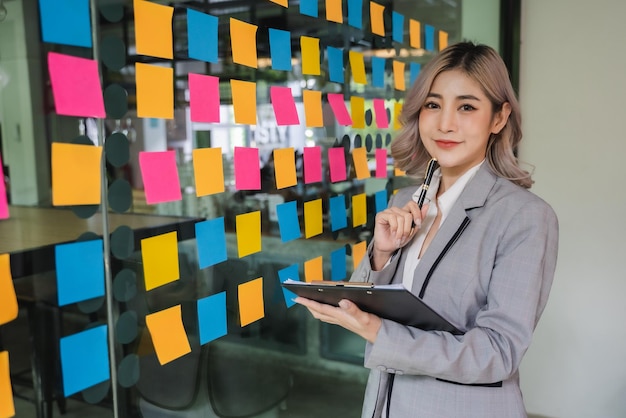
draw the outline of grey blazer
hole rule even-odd
[[[383,406],[389,390],[389,381],[393,379],[389,416],[395,418],[419,417],[464,418],[513,418],[526,417],[518,376],[519,365],[531,341],[533,332],[547,301],[556,265],[558,242],[558,223],[556,215],[549,205],[531,192],[495,175],[484,163],[465,188],[424,254],[416,270],[412,291],[464,333],[461,337],[438,331],[425,331],[384,319],[375,343],[366,345],[365,367],[370,368],[362,414],[363,418],[387,416]],[[381,271],[372,271],[368,257],[364,257],[351,276],[351,281],[368,281],[378,284],[401,283],[406,252],[399,250],[390,264]],[[410,199],[416,187],[402,189],[390,199],[389,205],[402,206]]]

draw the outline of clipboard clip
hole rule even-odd
[[[369,288],[373,288],[374,284],[370,282],[353,282],[335,281],[319,280],[315,280],[310,283],[316,285],[328,286],[337,287],[348,287]]]

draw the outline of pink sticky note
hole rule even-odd
[[[220,122],[220,104],[219,81],[219,77],[198,74],[192,73],[188,73],[189,83],[190,117],[192,122],[204,122],[208,123],[215,122]]]
[[[344,181],[347,179],[346,168],[346,162],[345,155],[343,146],[336,148],[328,148],[328,159],[330,171],[330,178],[331,182],[335,182]]]
[[[350,114],[347,109],[344,99],[343,93],[330,93],[327,95],[329,103],[336,118],[338,123],[344,126],[348,126],[352,125],[352,120]]]
[[[57,114],[71,116],[104,118],[106,115],[101,87],[97,61],[57,53],[49,52],[48,57],[48,64],[52,90]]]
[[[261,185],[259,153],[258,148],[236,147],[235,146],[234,153],[235,185],[236,190],[261,190]]]
[[[305,184],[320,182],[322,181],[322,168],[321,151],[321,147],[317,146],[315,147],[305,147],[303,150],[304,176],[304,180]]]
[[[4,180],[3,163],[1,153],[0,156],[0,219],[5,219],[9,218],[9,213],[8,202]]]
[[[139,152],[139,161],[147,203],[152,204],[181,200],[182,198],[180,183],[176,163],[176,158],[175,151],[165,151],[161,152]]]
[[[276,121],[279,126],[284,125],[299,125],[300,123],[294,98],[290,87],[271,86],[270,89],[270,93],[271,101],[274,111],[276,117]]]
[[[389,127],[389,122],[384,100],[385,99],[373,99],[373,104],[376,124],[379,129],[385,129]]]
[[[387,149],[376,149],[375,155],[376,163],[376,169],[375,178],[387,178]]]

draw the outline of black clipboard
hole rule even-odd
[[[433,330],[444,331],[457,335],[464,334],[452,324],[401,285],[382,285],[376,286],[371,283],[334,281],[321,281],[308,283],[288,279],[281,284],[284,288],[293,292],[299,296],[332,305],[337,306],[339,301],[343,299],[351,300],[362,310],[399,323],[429,331]]]

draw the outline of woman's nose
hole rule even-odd
[[[456,118],[455,114],[454,109],[449,109],[443,108],[440,113],[439,124],[439,130],[444,133],[449,132],[455,131],[456,127]]]

